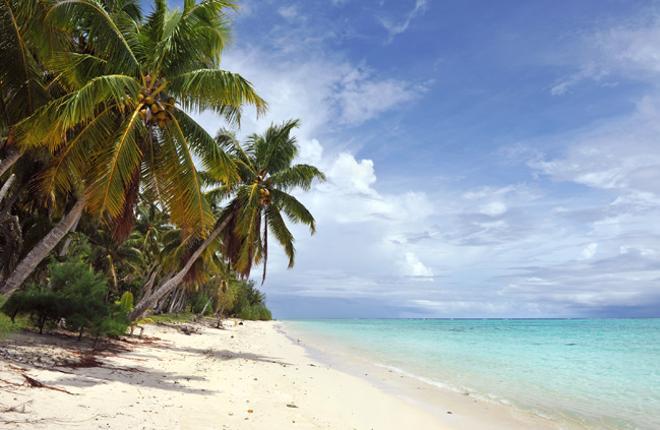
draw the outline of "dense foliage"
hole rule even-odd
[[[44,285],[31,284],[25,289],[14,294],[4,303],[2,310],[14,321],[17,315],[29,315],[41,334],[47,323],[60,324],[63,328],[77,332],[81,337],[85,330],[96,337],[104,335],[117,336],[124,334],[129,324],[128,311],[120,304],[107,301],[108,292],[106,280],[99,274],[94,272],[86,262],[79,260],[70,260],[63,262],[54,262],[49,265],[49,283]]]
[[[139,0],[7,0],[0,3],[0,171],[0,293],[7,298],[1,310],[21,321],[29,319],[41,329],[52,324],[93,336],[122,334],[130,323],[148,313],[188,312],[253,319],[271,319],[264,297],[248,279],[254,264],[262,264],[265,281],[269,230],[294,266],[294,238],[285,221],[305,224],[314,232],[314,217],[292,193],[297,189],[309,190],[314,182],[325,178],[314,166],[295,164],[298,149],[292,133],[298,121],[272,126],[262,134],[252,134],[243,145],[225,127],[238,127],[243,107],[249,105],[260,115],[267,107],[246,78],[222,68],[221,56],[229,34],[227,12],[237,7],[232,0],[185,0],[180,9],[169,9],[167,0],[156,0],[144,10]],[[220,133],[214,139],[189,114],[211,110],[218,114]]]

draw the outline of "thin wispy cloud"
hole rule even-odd
[[[416,17],[422,14],[427,10],[428,4],[428,0],[415,0],[414,6],[406,15],[403,20],[399,21],[398,20],[386,17],[380,17],[379,21],[386,30],[388,34],[388,42],[391,42],[396,36],[405,32]]]

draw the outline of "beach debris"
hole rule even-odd
[[[75,394],[61,388],[45,384],[31,377],[24,373],[20,374],[25,379],[27,384],[32,387],[37,388],[43,388],[57,391],[65,393],[71,395],[75,395]]]
[[[5,413],[19,413],[23,414],[28,413],[26,410],[26,405],[33,403],[30,399],[29,401],[16,405],[0,409],[0,412]]]
[[[289,403],[285,405],[288,407],[291,408],[298,408],[298,406],[292,403]]]
[[[451,414],[450,415],[454,413],[451,411],[447,411],[447,414]]]
[[[184,325],[179,327],[180,331],[187,335],[195,334],[199,334],[200,333],[200,329],[201,328],[190,325]]]
[[[248,409],[247,412],[251,414],[255,412],[254,411],[253,409]]]

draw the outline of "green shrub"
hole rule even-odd
[[[117,303],[122,311],[128,314],[133,310],[134,306],[134,298],[133,294],[129,291],[125,291],[122,295],[119,302]]]
[[[193,295],[191,303],[191,309],[192,313],[198,314],[204,311],[206,316],[212,312],[212,307],[209,296],[203,291],[200,292]]]
[[[67,329],[77,331],[80,337],[86,330],[95,336],[116,336],[124,334],[129,324],[126,308],[130,299],[126,296],[124,306],[120,303],[107,303],[108,288],[105,279],[94,271],[85,263],[79,260],[60,263],[52,263],[49,267],[50,281],[47,286],[29,286],[26,290],[17,292],[3,305],[2,310],[14,320],[17,315],[31,315],[41,334],[47,321],[57,322],[64,318]]]
[[[271,312],[267,309],[265,305],[261,304],[257,304],[253,305],[249,305],[241,309],[241,310],[238,314],[238,318],[249,320],[260,320],[267,321],[272,319]]]
[[[0,312],[0,339],[4,338],[11,333],[21,329],[27,326],[27,320],[24,318],[19,318],[12,321],[10,317]],[[6,298],[4,296],[0,296],[0,308],[1,310],[6,302]]]

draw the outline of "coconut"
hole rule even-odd
[[[145,103],[149,105],[151,105],[154,101],[153,97],[149,96],[147,96],[144,100]]]
[[[156,118],[160,121],[161,120],[163,121],[167,119],[167,115],[164,111],[160,111],[156,114]]]
[[[157,113],[161,110],[158,104],[154,103],[150,105],[152,113],[156,114]]]

